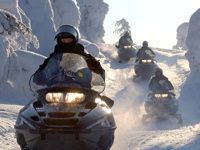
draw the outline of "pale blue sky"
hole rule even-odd
[[[196,10],[200,8],[200,0],[104,0],[105,3],[109,4],[109,11],[106,17],[104,24],[105,31],[105,35],[104,39],[106,43],[114,43],[119,40],[119,36],[112,33],[116,27],[113,25],[113,22],[120,20],[123,18],[128,21],[132,29],[132,35],[133,41],[137,44],[141,45],[141,43],[145,40],[149,41],[149,46],[155,47],[166,48],[172,48],[173,45],[176,45],[176,31],[179,25],[185,22],[189,22],[190,17]]]

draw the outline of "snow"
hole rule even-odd
[[[55,25],[53,21],[53,10],[51,5],[48,0],[37,0],[33,1],[31,0],[28,0],[24,1],[19,1],[19,5],[24,12],[31,21],[31,25],[32,33],[38,37],[40,47],[38,48],[34,48],[31,44],[29,50],[35,52],[39,53],[43,55],[48,56],[49,53],[53,52],[54,43],[55,29]]]
[[[52,7],[54,11],[54,20],[56,28],[57,28],[64,24],[70,24],[74,26],[74,27],[78,27],[80,22],[80,13],[77,7],[73,1],[71,0],[51,0]],[[72,12],[74,13],[71,13]]]
[[[177,44],[173,46],[173,49],[180,49],[187,50],[188,49],[186,45],[186,40],[188,29],[188,22],[184,22],[186,23],[182,23],[177,29],[177,35],[176,40],[177,38]]]
[[[77,5],[79,6],[81,15],[81,21],[79,27],[79,29],[82,34],[82,36],[81,37],[87,40],[95,43],[104,42],[102,38],[104,37],[104,33],[105,33],[103,25],[104,20],[106,15],[108,11],[108,4],[107,4],[102,0],[77,0]],[[96,34],[93,34],[94,33]]]
[[[145,99],[148,93],[148,81],[132,82],[134,71],[134,60],[131,60],[127,63],[118,64],[117,50],[114,44],[98,43],[93,43],[84,39],[79,40],[85,47],[87,52],[92,54],[99,60],[106,72],[106,90],[102,93],[113,99],[115,103],[112,109],[116,122],[117,126],[115,134],[115,140],[111,150],[175,150],[199,150],[200,140],[200,123],[199,119],[200,115],[200,92],[199,94],[200,82],[199,68],[200,66],[200,45],[199,16],[200,10],[197,10],[191,17],[188,28],[188,34],[186,40],[186,44],[189,50],[171,49],[167,49],[151,47],[156,54],[156,59],[159,67],[163,69],[164,73],[169,79],[175,87],[174,91],[179,102],[179,112],[182,116],[183,122],[182,126],[173,123],[173,118],[171,122],[163,123],[154,123],[146,125],[141,124],[142,115],[146,113],[144,109],[144,105]],[[19,2],[16,0],[9,1],[5,0],[1,0],[1,4],[7,9],[0,10],[0,20],[1,24],[0,29],[0,93],[0,150],[16,150],[20,149],[15,137],[15,133],[14,126],[19,110],[34,97],[28,85],[29,78],[33,74],[48,55],[53,51],[54,45],[54,38],[55,26],[53,18],[53,12],[59,8],[59,0],[55,0],[55,5],[51,4],[51,1],[38,0],[33,2],[29,0]],[[84,32],[84,36],[92,37],[92,35],[95,31],[90,32]],[[98,15],[102,15],[99,21],[100,23],[105,16],[105,11]],[[26,27],[22,26],[17,29],[19,22],[23,23]],[[40,43],[40,47],[37,51],[37,38]],[[72,8],[77,5],[70,0],[69,4],[73,5]],[[31,27],[33,33],[24,30]],[[89,3],[94,4],[89,1],[84,1],[86,6]],[[78,25],[78,16],[74,23]],[[77,8],[72,9],[77,15]],[[102,28],[98,32],[105,32]],[[90,12],[91,18],[95,17]],[[107,5],[101,6],[105,9]],[[140,44],[135,46],[139,48]],[[7,14],[10,16],[8,20]],[[51,38],[52,42],[48,42]],[[36,48],[32,48],[34,44]],[[60,20],[64,19],[61,16]],[[49,40],[45,41],[46,37]],[[98,1],[99,3],[104,1]],[[14,8],[17,10],[12,10]]]

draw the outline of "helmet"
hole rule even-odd
[[[130,36],[128,31],[127,30],[124,34],[124,36]]]
[[[56,34],[55,39],[57,39],[57,43],[59,44],[63,44],[61,42],[61,38],[72,38],[73,40],[70,44],[70,46],[75,46],[78,42],[78,37],[79,39],[78,32],[73,26],[69,25],[63,25],[61,26],[57,29],[57,30]]]
[[[148,42],[147,41],[143,41],[142,45],[148,47]]]
[[[155,71],[155,75],[157,75],[157,73],[160,73],[161,76],[163,74],[163,70],[161,68],[157,68]]]

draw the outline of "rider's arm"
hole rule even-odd
[[[153,84],[154,80],[153,77],[150,81],[149,85],[149,89],[150,91],[154,91]]]
[[[141,49],[139,49],[136,54],[137,58],[139,58]]]
[[[174,90],[174,88],[171,82],[168,80],[169,88],[169,90]]]
[[[86,62],[87,62],[89,68],[95,72],[98,73],[102,74],[101,75],[105,73],[105,71],[101,66],[100,62],[93,57],[93,56],[89,54],[85,54],[86,58]]]
[[[43,65],[42,63],[36,71],[37,72],[39,72],[43,70],[46,66],[50,58],[48,58],[44,60]]]

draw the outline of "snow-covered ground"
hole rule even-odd
[[[130,62],[120,64],[118,63],[116,50],[113,45],[107,45],[103,44],[100,49],[102,53],[98,58],[106,71],[106,87],[104,94],[114,99],[115,103],[114,107],[112,109],[117,125],[117,129],[115,133],[115,139],[112,150],[162,150],[171,150],[175,149],[182,150],[189,150],[187,149],[195,150],[199,149],[200,139],[200,124],[198,120],[200,118],[195,118],[195,114],[189,113],[189,117],[186,113],[181,113],[185,111],[180,107],[185,105],[183,102],[187,100],[181,99],[181,89],[183,86],[189,73],[189,65],[187,60],[185,57],[185,51],[180,50],[176,50],[153,48],[157,56],[158,65],[164,70],[164,75],[166,75],[173,84],[175,88],[175,93],[180,105],[179,111],[182,115],[183,121],[183,125],[179,126],[173,123],[158,123],[145,125],[141,124],[141,118],[144,113],[145,115],[144,106],[145,97],[148,93],[148,81],[132,82],[132,78],[134,74],[134,60],[130,60]],[[4,150],[13,149],[20,149],[16,142],[14,131],[14,126],[18,111],[33,97],[29,95],[29,96],[20,95],[18,90],[8,86],[1,87],[0,108],[0,137],[1,141],[0,145],[0,149]],[[38,64],[32,67],[38,68]],[[30,53],[26,53],[23,55],[30,55]],[[33,55],[33,57],[39,57],[34,55]],[[194,106],[196,104],[190,104]],[[192,111],[195,113],[195,110]]]

